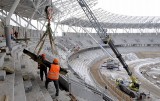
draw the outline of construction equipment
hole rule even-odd
[[[37,54],[38,56],[40,52],[41,51],[45,41],[47,37],[48,36],[49,36],[50,46],[51,44],[51,49],[53,54],[58,55],[58,53],[56,49],[54,48],[56,48],[55,45],[55,36],[56,35],[52,34],[51,23],[53,12],[53,10],[51,6],[46,6],[45,10],[46,16],[47,20],[48,18],[48,23],[46,27],[46,31],[45,32],[36,46],[35,51],[35,52],[38,51]],[[39,48],[37,51],[38,46]]]
[[[106,31],[108,30],[106,29],[104,29],[98,21],[97,19],[89,7],[85,1],[86,0],[77,0],[79,4],[88,18],[90,22],[96,31],[97,33],[103,41],[105,43],[109,45],[112,50],[115,54],[118,59],[122,65],[123,67],[126,71],[130,77],[131,81],[132,81],[129,86],[130,89],[129,90],[130,92],[138,92],[139,90],[139,86],[140,86],[138,82],[137,81],[137,80],[132,74],[130,71],[128,66],[122,57],[122,56],[117,49],[114,44],[112,40],[109,36]],[[120,82],[119,81],[118,86],[121,86],[122,83]],[[124,91],[126,90],[123,91],[126,93],[128,93],[128,90]],[[122,87],[126,88],[126,86],[124,86]],[[138,96],[136,95],[135,95],[136,97]],[[131,93],[133,94],[135,93]]]
[[[49,61],[45,60],[43,60],[42,56],[38,56],[31,52],[25,49],[24,48],[23,53],[24,53],[29,56],[30,56],[31,59],[39,63],[40,64],[46,65],[45,64],[47,62],[49,62],[51,64]],[[68,73],[68,71],[66,69],[62,68],[60,69],[60,73],[64,75]],[[47,67],[48,66],[46,66],[46,67]],[[49,66],[49,68],[50,68],[50,67]]]
[[[119,63],[116,61],[112,59],[108,59],[106,62],[105,61],[101,67],[105,67],[110,70],[116,69],[116,67],[119,71]]]
[[[134,91],[139,89],[136,88],[135,87],[133,92],[130,88],[129,90],[129,84],[125,84],[127,83],[121,78],[117,78],[119,79],[116,79],[116,84],[119,88],[119,89],[133,98],[139,98],[138,93]],[[131,88],[132,88],[132,87],[131,86]]]

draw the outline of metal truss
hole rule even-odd
[[[78,5],[77,0],[20,0],[20,2],[18,6],[15,11],[15,15],[16,14],[24,18],[31,18],[37,20],[44,20],[45,18],[44,8],[52,3],[52,5],[54,9],[54,14],[53,16],[55,21],[60,18],[60,24],[68,25],[70,26],[74,25],[75,26],[92,27],[89,21],[85,15],[84,14],[80,6]],[[106,11],[100,8],[96,8],[95,6],[98,2],[98,0],[85,0],[85,1],[91,9],[100,23],[101,26],[103,26],[103,28],[115,29],[119,28],[120,29],[132,29],[130,28],[139,29],[143,29],[147,28],[149,29],[153,28],[158,29],[160,28],[160,17],[138,16],[132,16],[120,15],[109,12]],[[10,9],[14,1],[15,0],[0,0],[0,9],[2,9],[8,12],[9,12]],[[34,10],[36,12],[32,18],[33,12]]]

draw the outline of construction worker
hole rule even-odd
[[[53,63],[50,62],[38,56],[38,57],[33,53],[29,52],[29,51],[24,49],[23,52],[31,57],[31,59],[33,59],[35,61],[45,65],[45,66],[49,68],[49,70],[46,82],[45,81],[45,86],[47,90],[48,88],[48,86],[49,82],[53,81],[56,89],[56,96],[60,95],[59,94],[59,73],[63,74],[61,75],[65,75],[70,71],[68,71],[65,69],[60,67],[59,62],[59,61],[56,57],[53,61]]]
[[[47,88],[48,90],[48,86],[49,82],[53,81],[54,83],[55,89],[56,87],[56,92],[55,96],[58,96],[59,94],[59,80],[58,82],[59,78],[59,74],[61,67],[60,69],[59,62],[59,61],[56,57],[53,61],[53,64],[50,64],[50,68],[48,74],[48,76],[46,77],[48,77],[45,83],[46,90]]]
[[[45,65],[41,64],[38,63],[38,69],[40,69],[40,77],[42,82],[43,80],[43,74],[45,74],[45,78],[47,79],[47,67]],[[45,54],[42,54],[41,56],[43,60],[46,60],[46,58]]]
[[[14,33],[15,38],[17,39],[18,37],[18,32],[16,30]]]

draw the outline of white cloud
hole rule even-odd
[[[160,0],[99,0],[98,6],[106,10],[106,11],[118,14],[126,15],[135,16],[160,16]]]

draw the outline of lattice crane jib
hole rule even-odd
[[[113,43],[113,42],[107,34],[106,30],[104,30],[104,29],[100,24],[94,14],[89,7],[85,1],[86,0],[77,0],[79,4],[88,18],[93,27],[96,31],[98,35],[99,35],[102,40],[103,38],[103,41],[107,43],[110,47],[120,62],[123,66],[123,67],[126,71],[127,72],[131,79],[134,84],[138,84],[137,83],[135,79],[136,78],[132,76],[132,74],[129,69],[128,66],[122,57],[122,56],[117,49]],[[138,88],[139,90],[139,87]]]
[[[97,18],[96,18],[91,10],[84,0],[77,0],[79,4],[85,13],[92,25],[95,29],[97,33],[101,38],[107,36],[108,37],[106,32],[107,31],[103,29],[103,28],[98,21]]]

